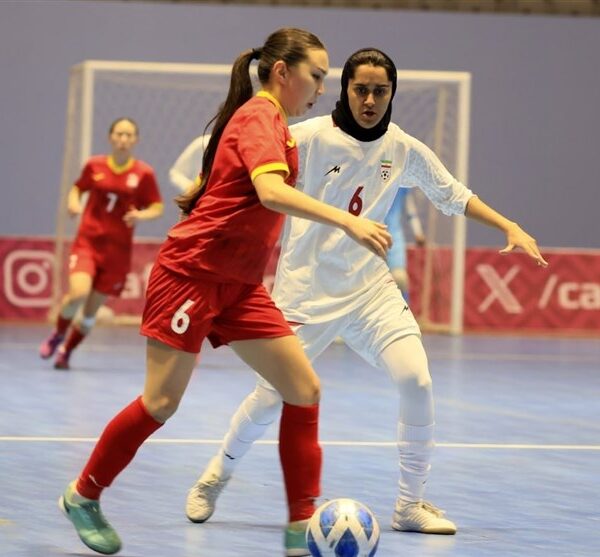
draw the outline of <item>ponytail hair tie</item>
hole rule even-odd
[[[256,59],[256,60],[260,59],[260,58],[262,54],[262,48],[252,48],[252,59]]]

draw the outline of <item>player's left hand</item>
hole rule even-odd
[[[385,258],[388,250],[392,245],[392,238],[385,224],[374,221],[358,216],[349,215],[349,219],[346,231],[355,241],[380,257]]]
[[[539,266],[546,267],[548,266],[548,262],[543,258],[538,248],[536,240],[522,229],[516,222],[507,232],[507,246],[498,252],[503,255],[512,252],[516,247],[520,248],[536,261]]]
[[[124,222],[130,227],[133,227],[140,219],[140,215],[141,211],[138,210],[131,206],[128,211],[123,217]]]

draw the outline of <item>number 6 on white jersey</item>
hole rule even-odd
[[[348,211],[355,216],[359,216],[362,210],[363,206],[363,201],[360,195],[365,186],[360,186],[353,195],[349,205]]]
[[[174,332],[178,334],[182,334],[185,333],[189,326],[190,322],[190,316],[186,312],[195,302],[189,299],[184,302],[174,314],[171,321],[171,327]]]

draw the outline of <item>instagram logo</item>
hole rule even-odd
[[[33,308],[48,307],[51,303],[52,286],[51,275],[54,256],[51,252],[31,249],[17,249],[7,255],[3,264],[4,289],[7,300],[15,306]]]

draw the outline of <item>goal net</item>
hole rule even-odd
[[[68,217],[66,198],[85,161],[90,155],[109,152],[108,127],[118,116],[132,117],[140,127],[140,140],[135,151],[135,156],[153,165],[166,203],[164,218],[138,225],[136,232],[136,245],[150,244],[164,239],[166,229],[178,219],[176,207],[169,200],[179,192],[169,183],[169,169],[185,147],[200,134],[225,98],[229,85],[231,67],[227,65],[185,64],[99,61],[85,61],[73,67],[70,74],[63,164],[57,218],[54,293],[54,313],[67,281],[67,253],[78,223]],[[470,74],[457,72],[399,71],[397,92],[394,99],[393,121],[433,149],[453,175],[466,184],[467,178],[470,89]],[[465,237],[465,217],[446,217],[435,209],[418,189],[413,191],[427,240],[423,248],[409,249],[410,302],[423,329],[459,333],[462,327]],[[326,79],[326,91],[307,117],[330,113],[339,95],[341,68],[332,68]],[[139,321],[140,303],[122,307],[123,300],[109,302],[119,322]],[[407,241],[411,243],[411,234],[407,229]]]

